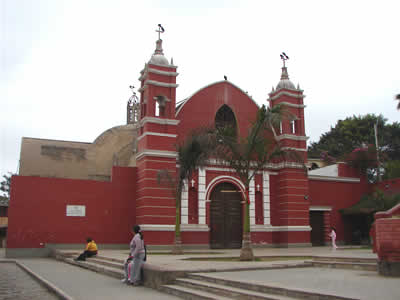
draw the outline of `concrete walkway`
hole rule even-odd
[[[220,257],[239,257],[240,250],[227,250],[194,250],[188,251],[183,255],[171,255],[167,252],[157,251],[149,251],[147,263],[154,265],[166,270],[183,270],[189,272],[213,272],[206,275],[233,280],[251,282],[258,284],[269,285],[322,293],[367,300],[378,299],[396,300],[400,298],[400,279],[383,277],[371,271],[348,270],[324,268],[310,268],[267,270],[253,270],[278,265],[294,265],[300,262],[283,258],[271,261],[245,262],[188,260],[189,258]],[[178,298],[150,289],[142,287],[131,287],[121,284],[118,280],[83,269],[50,259],[20,259],[18,260],[44,278],[50,281],[59,288],[75,299],[178,299]],[[287,256],[306,257],[311,256],[364,258],[377,259],[376,255],[369,249],[350,248],[333,251],[328,247],[310,247],[306,248],[280,248],[254,249],[254,254],[259,257],[270,257]],[[104,250],[100,246],[99,256],[123,260],[128,256],[128,250]],[[64,250],[68,252],[80,252],[76,250]],[[0,250],[0,259],[3,254]]]
[[[49,281],[74,299],[78,300],[95,299],[108,299],[118,300],[131,299],[152,300],[157,299],[174,300],[179,298],[159,292],[150,288],[129,286],[122,283],[116,279],[84,269],[75,267],[52,259],[19,259],[19,261],[40,276]]]
[[[232,272],[201,273],[201,275],[214,278],[231,280],[269,286],[294,289],[312,293],[318,293],[339,296],[349,298],[367,300],[400,300],[400,278],[387,277],[379,276],[377,272],[369,271],[322,268],[313,268],[302,268],[271,270],[264,270]]]
[[[16,260],[32,271],[34,274],[39,276],[64,293],[65,299],[69,299],[82,300],[104,299],[121,300],[129,299],[152,300],[158,299],[165,300],[175,300],[181,298],[159,292],[153,289],[140,286],[136,287],[126,285],[120,282],[120,280],[97,273],[81,268],[75,267],[65,263],[49,258],[37,258],[27,259]],[[5,253],[4,249],[0,249],[0,260],[5,260]]]

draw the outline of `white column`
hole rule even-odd
[[[187,179],[185,179],[181,195],[181,224],[188,224],[188,183]]]
[[[250,182],[249,187],[250,209],[249,208],[250,215],[250,225],[254,225],[256,224],[255,219],[255,182],[254,177],[253,177]]]
[[[206,224],[206,177],[206,173],[205,169],[199,169],[198,172],[198,219],[199,224]]]
[[[264,218],[264,225],[271,225],[270,212],[270,185],[269,176],[268,172],[263,171],[263,198]]]

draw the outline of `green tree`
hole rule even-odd
[[[181,244],[181,232],[180,228],[181,220],[181,202],[182,192],[185,187],[185,181],[189,180],[195,170],[204,166],[210,156],[214,152],[215,146],[215,135],[213,130],[202,128],[193,131],[185,140],[182,144],[177,146],[177,158],[178,168],[176,177],[167,170],[160,170],[157,174],[157,180],[159,184],[166,184],[170,187],[176,201],[175,236],[172,254],[183,254],[183,250]]]
[[[3,179],[0,183],[0,189],[5,195],[8,200],[10,197],[11,179],[12,175],[14,175],[13,173],[9,172],[7,173],[10,175],[5,174],[4,176],[3,174]]]
[[[265,168],[265,164],[279,158],[281,159],[286,157],[288,153],[280,148],[279,143],[274,137],[275,135],[274,129],[280,122],[284,118],[290,115],[280,105],[266,109],[264,105],[258,111],[256,120],[252,125],[247,136],[243,138],[237,138],[235,129],[231,127],[218,128],[217,133],[217,139],[219,143],[216,152],[219,159],[225,164],[234,169],[246,188],[245,199],[245,212],[243,228],[243,242],[240,255],[240,260],[253,260],[254,257],[252,249],[250,236],[249,189],[250,182],[257,172]]]
[[[386,124],[387,120],[381,115],[377,116],[373,114],[368,114],[364,116],[357,116],[349,117],[344,120],[340,120],[336,123],[335,127],[331,127],[329,132],[322,134],[319,141],[311,143],[308,149],[308,157],[320,158],[323,152],[337,159],[344,159],[345,155],[351,153],[354,149],[369,145],[375,145],[375,141],[374,124],[378,123],[378,141],[379,151],[385,156],[387,160],[400,160],[400,123],[396,122],[392,124]]]
[[[378,178],[378,167],[381,172],[381,166],[379,165],[377,151],[375,145],[370,145],[358,148],[357,148],[343,158],[348,164],[354,168],[359,170],[361,174],[366,175],[368,182],[375,182]]]
[[[392,161],[388,161],[384,163],[383,168],[384,166],[384,171],[383,180],[391,179],[396,178],[400,178],[400,160],[394,160]]]

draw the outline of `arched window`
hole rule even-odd
[[[296,122],[297,121],[294,120],[290,121],[290,128],[291,132],[289,133],[294,134],[296,133]]]
[[[168,99],[164,96],[156,96],[155,98],[154,96],[155,104],[155,116],[158,117],[166,117],[165,114],[165,109],[167,104],[170,100]]]
[[[230,127],[234,129],[234,132],[236,136],[237,134],[237,125],[235,116],[231,108],[225,104],[217,111],[215,118],[215,127],[218,128]]]

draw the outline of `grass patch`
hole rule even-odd
[[[254,261],[261,262],[281,261],[296,260],[300,260],[300,261],[313,259],[312,258],[312,256],[271,256],[267,257],[255,257]],[[239,262],[241,258],[237,257],[198,257],[194,258],[187,258],[183,260],[198,261],[222,261],[222,262],[226,261],[233,262]]]

